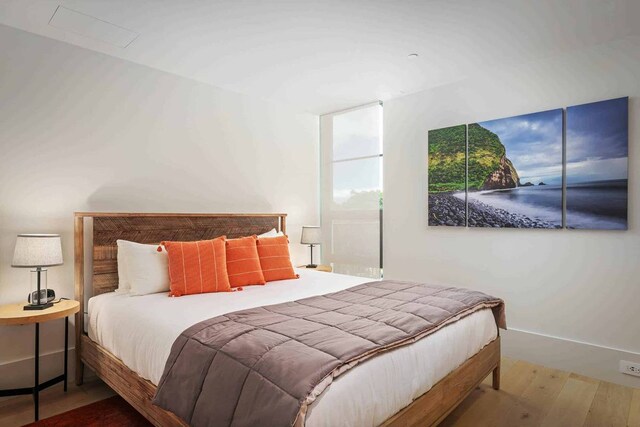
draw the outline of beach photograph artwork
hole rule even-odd
[[[459,125],[450,127],[432,130],[428,131],[428,226],[466,226],[466,125]]]
[[[588,229],[623,230],[627,229],[627,211],[628,195],[627,191],[628,167],[628,97],[615,99],[568,107],[566,121],[566,181],[566,227],[574,229]]]
[[[516,228],[562,228],[563,182],[563,109],[557,109],[506,118],[470,124],[468,132],[468,226],[473,227]]]

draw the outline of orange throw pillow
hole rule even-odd
[[[257,236],[250,236],[236,239],[231,239],[226,241],[226,258],[227,270],[230,286],[233,288],[250,285],[263,285],[266,283],[264,278],[256,245]]]
[[[166,241],[161,243],[168,252],[170,288],[170,296],[178,296],[214,292],[223,292],[231,290],[227,273],[225,243],[225,236],[211,240],[188,242],[180,242]]]
[[[264,277],[267,282],[288,279],[295,279],[299,277],[295,272],[291,263],[289,252],[287,235],[278,237],[257,239],[257,248]]]

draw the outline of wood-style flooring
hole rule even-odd
[[[63,384],[58,384],[40,392],[40,419],[44,419],[109,397],[114,396],[115,392],[100,380],[94,379],[79,387],[70,382],[67,393],[63,393]],[[34,414],[33,399],[29,394],[0,401],[0,427],[22,426],[34,422]]]
[[[567,372],[535,365],[522,361],[503,358],[501,372],[501,390],[497,392],[490,387],[490,376],[440,425],[446,427],[467,427],[560,426],[564,427],[579,426],[597,427],[610,426],[627,426],[640,427],[640,389],[633,389]],[[55,386],[42,392],[40,398],[40,414],[42,419],[112,396],[114,392],[100,380],[93,380],[80,387],[70,385],[67,394],[62,393],[62,385]],[[22,396],[0,401],[0,427],[22,426],[33,421],[33,409],[31,396]]]
[[[518,426],[571,427],[575,426],[602,427],[632,426],[640,427],[640,390],[614,384],[555,369],[548,368],[522,361],[503,358],[501,368],[501,390],[497,392],[491,388],[490,375],[481,386],[473,391],[465,401],[444,420],[441,426],[505,427]]]

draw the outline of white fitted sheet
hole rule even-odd
[[[242,292],[201,294],[169,299],[167,292],[136,297],[109,292],[92,298],[88,302],[89,322],[88,333],[90,338],[112,353],[137,374],[157,385],[162,374],[173,343],[180,333],[197,322],[230,312],[254,307],[279,303],[338,291],[369,281],[364,278],[299,269],[300,279],[268,283],[264,286],[248,286]],[[323,426],[376,426],[407,405],[497,337],[496,324],[491,309],[483,309],[414,343],[377,356],[357,366],[336,379],[331,385],[309,408],[306,425],[310,427]]]

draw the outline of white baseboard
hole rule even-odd
[[[626,386],[640,388],[640,378],[620,373],[618,369],[620,360],[628,360],[640,363],[640,354],[601,346],[554,337],[516,329],[511,329],[506,331],[501,331],[503,355],[511,358],[523,360],[551,368],[559,369]]]
[[[0,364],[0,389],[6,389],[32,387],[34,383],[35,362],[34,357],[29,357],[23,359],[11,361]],[[39,362],[39,376],[40,384],[59,375],[63,374],[64,362],[64,351],[60,350],[40,355]],[[68,352],[68,382],[73,383],[75,376],[75,348],[70,348]]]

